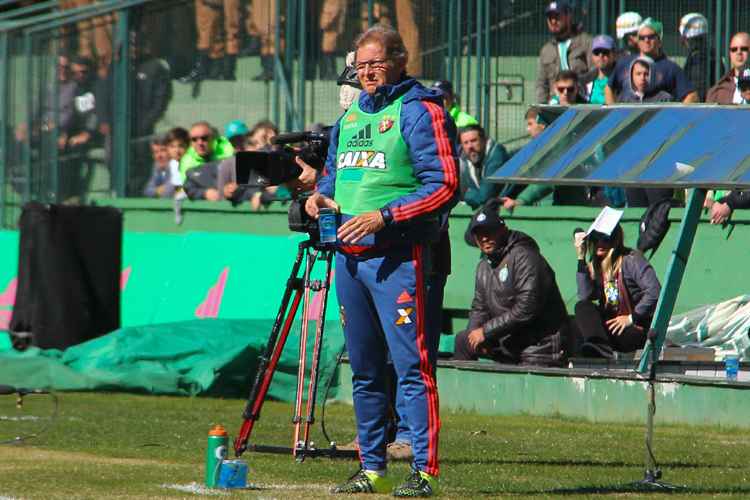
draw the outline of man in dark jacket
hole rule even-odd
[[[567,319],[567,312],[556,281],[554,272],[541,254],[538,246],[532,238],[522,232],[509,230],[494,205],[487,205],[473,217],[470,229],[483,255],[477,267],[475,293],[470,312],[468,329],[457,335],[455,342],[454,360],[476,360],[479,356],[491,358],[498,362],[519,363],[523,350],[560,331]]]
[[[730,41],[729,48],[729,56],[731,68],[729,72],[725,75],[709,90],[706,98],[706,102],[726,105],[731,104],[738,104],[742,103],[742,99],[740,91],[738,87],[738,78],[743,71],[747,68],[750,57],[750,34],[743,32],[739,32],[734,35]]]

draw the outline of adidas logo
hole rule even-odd
[[[358,131],[346,144],[346,146],[352,148],[367,147],[371,147],[373,143],[372,139],[371,124],[367,124],[367,125]]]

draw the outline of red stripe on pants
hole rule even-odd
[[[416,288],[417,334],[416,338],[420,359],[420,371],[426,390],[426,397],[428,404],[428,450],[427,465],[424,472],[434,476],[439,475],[438,450],[438,437],[440,426],[438,395],[434,368],[430,362],[426,343],[424,327],[425,323],[424,313],[425,309],[425,289],[422,258],[423,246],[418,244],[413,246],[413,255],[416,278]]]

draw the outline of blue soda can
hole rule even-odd
[[[727,380],[736,381],[738,377],[739,363],[739,356],[732,354],[725,356],[724,361],[725,367],[725,371]]]
[[[336,219],[337,215],[335,210],[330,208],[324,208],[319,210],[319,227],[320,243],[335,243],[337,239],[336,232],[337,234],[337,226]]]

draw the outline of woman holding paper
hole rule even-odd
[[[606,207],[589,230],[574,233],[574,243],[578,259],[577,280],[579,302],[575,305],[575,318],[584,340],[580,354],[589,357],[613,358],[615,352],[631,352],[643,347],[655,310],[660,291],[660,284],[652,267],[641,253],[624,246],[622,228],[618,222],[623,213]]]

